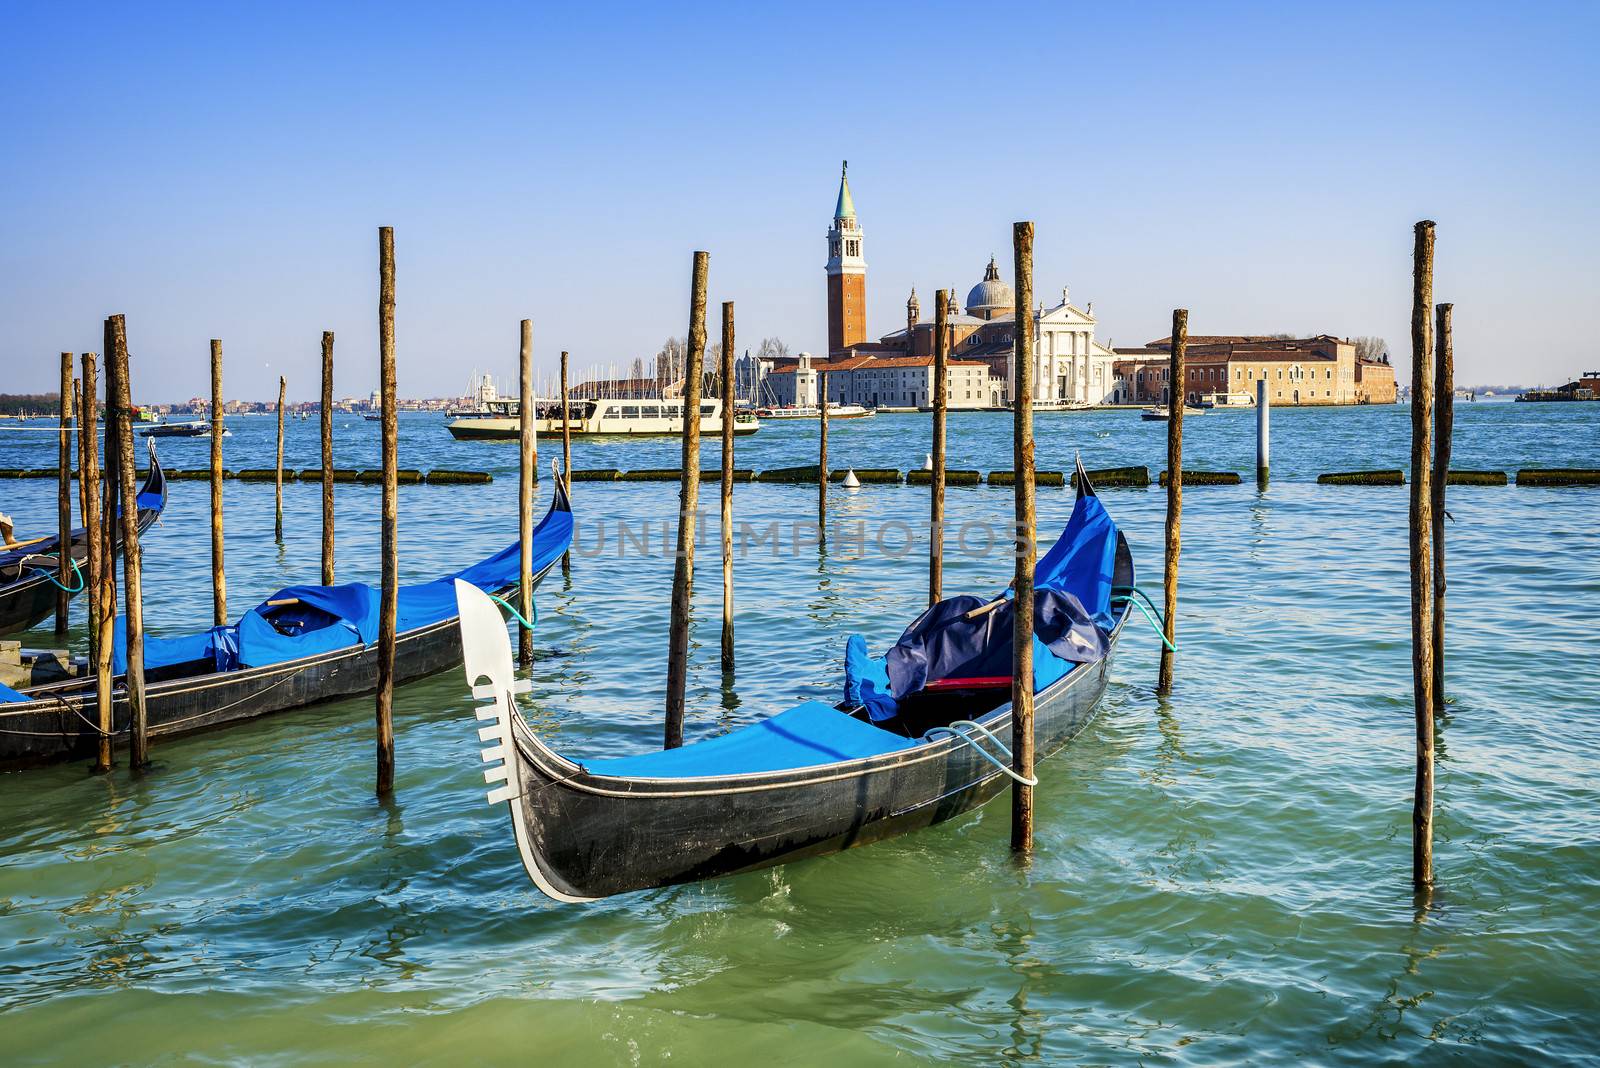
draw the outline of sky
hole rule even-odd
[[[1600,272],[1600,72],[1589,51],[1600,27],[1599,4],[738,4],[51,4],[0,3],[0,392],[54,391],[61,350],[99,350],[104,316],[126,314],[136,400],[171,401],[208,393],[209,338],[223,339],[227,397],[269,400],[283,374],[291,401],[318,394],[321,331],[336,331],[336,393],[363,396],[377,384],[377,227],[396,228],[398,375],[401,396],[461,395],[475,367],[515,382],[520,319],[532,319],[541,376],[569,349],[574,369],[625,365],[687,329],[692,251],[709,251],[712,340],[720,301],[735,301],[739,349],[778,335],[796,352],[826,347],[824,245],[844,158],[865,238],[869,334],[898,329],[913,284],[928,310],[936,287],[967,292],[994,253],[1011,281],[1011,223],[1036,222],[1036,293],[1094,303],[1099,340],[1126,346],[1167,335],[1173,307],[1189,308],[1191,332],[1382,335],[1407,381],[1413,223],[1438,221],[1436,300],[1454,302],[1458,383],[1557,383],[1600,364],[1593,323]]]

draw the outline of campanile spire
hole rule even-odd
[[[827,235],[829,253],[827,263],[829,354],[866,341],[865,308],[865,277],[867,265],[863,253],[863,234],[858,221],[847,177],[848,162],[844,161],[841,168],[841,176],[832,225]]]

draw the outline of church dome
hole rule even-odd
[[[1013,288],[1000,279],[995,259],[991,257],[983,280],[969,291],[966,301],[966,311],[968,315],[988,319],[998,312],[1014,310],[1015,301]]]

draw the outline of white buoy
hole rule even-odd
[[[926,458],[922,469],[930,472],[933,468],[932,456],[931,452],[926,454]]]
[[[852,469],[849,469],[842,482],[842,486],[847,489],[856,489],[862,485]]]

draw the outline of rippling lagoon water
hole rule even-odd
[[[1169,701],[1155,698],[1156,639],[1131,627],[1119,648],[1098,722],[1040,768],[1038,855],[1024,868],[1009,858],[1005,801],[937,828],[865,849],[711,883],[568,907],[543,899],[523,875],[503,809],[485,805],[475,724],[459,671],[398,690],[396,801],[372,799],[372,701],[336,702],[157,747],[151,774],[92,777],[81,764],[0,777],[0,1020],[7,1063],[207,1062],[840,1063],[1594,1062],[1600,920],[1600,701],[1600,491],[1452,487],[1447,718],[1440,726],[1436,842],[1440,887],[1430,912],[1415,911],[1408,881],[1412,744],[1404,489],[1317,487],[1317,471],[1406,465],[1407,410],[1275,411],[1273,486],[1193,487],[1185,495],[1177,684]],[[688,733],[699,738],[839,688],[844,638],[859,630],[881,649],[924,603],[925,556],[851,558],[840,547],[752,555],[737,563],[739,674],[725,687],[717,666],[719,587],[714,550],[701,557]],[[529,719],[560,747],[579,754],[638,752],[659,744],[671,560],[609,553],[553,574],[542,590]],[[400,488],[404,580],[454,569],[515,537],[514,450],[449,440],[437,416],[403,418],[401,466],[492,468],[491,486]],[[227,484],[229,599],[234,615],[277,587],[318,575],[318,486],[286,485],[287,541],[273,543],[271,484]],[[1457,467],[1600,466],[1600,406],[1458,404]],[[147,540],[147,624],[158,633],[198,629],[210,618],[205,483],[174,482],[167,516]],[[1039,416],[1040,468],[1162,463],[1165,429],[1125,412]],[[927,416],[888,416],[831,427],[830,456],[836,466],[919,467],[930,437]],[[1186,466],[1251,471],[1252,413],[1214,412],[1186,421]],[[377,579],[377,489],[338,488],[340,579]],[[1164,494],[1154,490],[1102,494],[1129,538],[1147,590],[1158,589]],[[577,484],[579,518],[671,521],[676,486]],[[1009,419],[968,414],[951,418],[951,467],[1009,468]],[[833,515],[877,522],[926,516],[925,489],[871,486],[832,494]],[[742,467],[812,463],[816,427],[773,425],[739,442]],[[815,491],[783,485],[739,485],[735,515],[757,524],[811,514]],[[675,465],[676,443],[662,440],[575,444],[575,467]],[[4,505],[25,532],[54,525],[53,483],[6,482]],[[1008,558],[949,555],[946,591],[992,592],[1009,578]],[[229,467],[269,466],[274,423],[266,417],[230,420]],[[949,490],[952,523],[1007,517],[1010,492],[982,487]],[[336,422],[339,466],[377,467],[377,426],[348,418]],[[49,435],[0,432],[0,466],[54,466]],[[316,421],[290,423],[289,466],[316,466]],[[1058,530],[1071,509],[1069,490],[1040,492],[1041,527]],[[168,467],[204,467],[206,442],[165,441]]]

